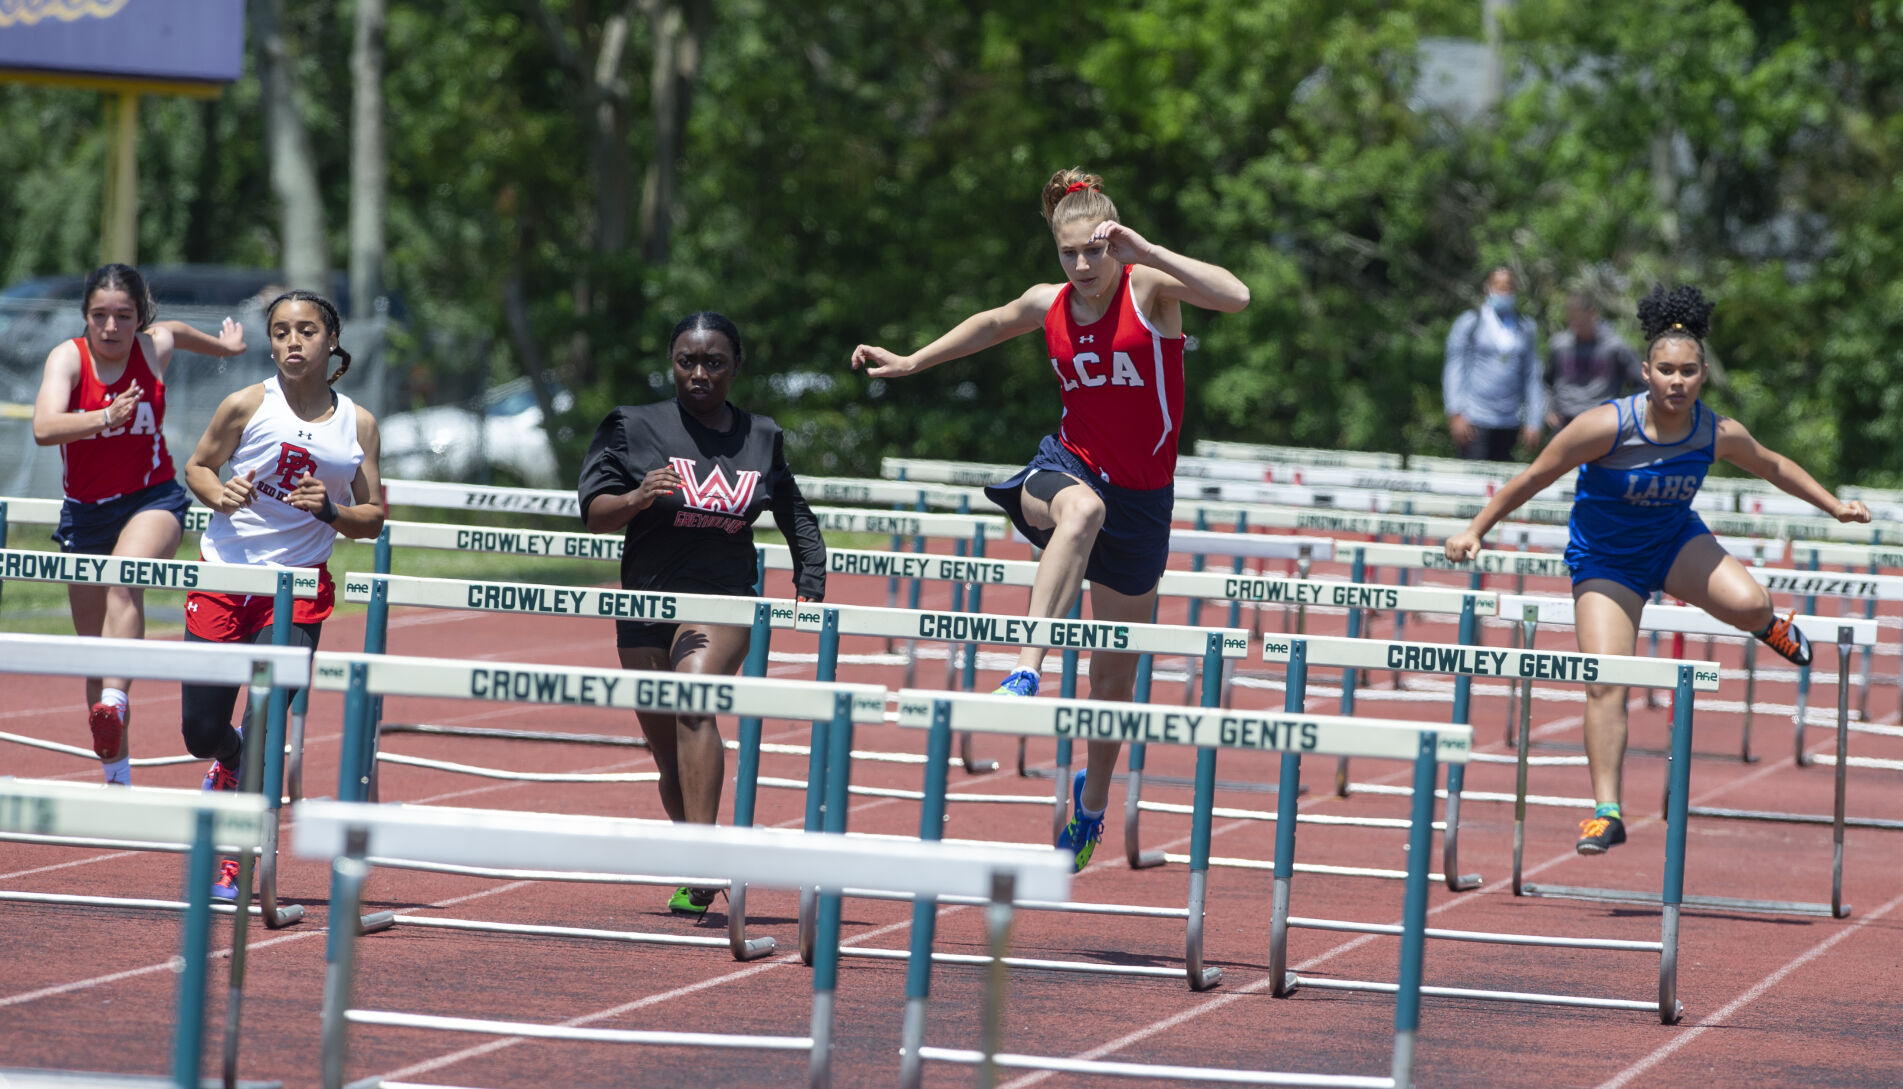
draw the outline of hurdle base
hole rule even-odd
[[[0,1084],[12,1089],[124,1089],[174,1089],[177,1083],[170,1077],[154,1075],[133,1075],[62,1070],[13,1068],[0,1067]],[[282,1089],[282,1081],[237,1080],[237,1089]],[[207,1076],[200,1079],[201,1089],[223,1089],[223,1078]]]
[[[1652,1001],[1600,998],[1533,992],[1517,992],[1424,985],[1419,989],[1422,997],[1455,998],[1576,1008],[1601,1009],[1654,1013],[1659,1011],[1659,1002]],[[1311,978],[1302,982],[1315,989],[1390,994],[1398,993],[1398,984],[1385,982],[1324,978]]]
[[[396,917],[394,912],[386,910],[365,914],[359,918],[359,935],[367,935],[389,929],[395,925]]]
[[[1686,895],[1681,904],[1687,908],[1706,908],[1760,914],[1831,918],[1847,918],[1851,912],[1850,905],[1844,904],[1840,914],[1827,903],[1777,901],[1722,897]],[[1521,887],[1520,896],[1574,899],[1599,902],[1661,904],[1662,894],[1630,890],[1615,890],[1584,887],[1528,884]]]
[[[305,916],[305,909],[303,905],[282,905],[272,913],[262,915],[264,925],[271,930],[283,929],[302,921]]]
[[[1197,1081],[1280,1086],[1312,1086],[1330,1089],[1397,1089],[1394,1078],[1236,1070],[1223,1068],[1205,1068],[1098,1060],[1087,1060],[999,1052],[990,1059],[998,1068],[1032,1070],[1167,1080],[1171,1082]],[[925,1046],[918,1051],[923,1060],[979,1066],[987,1060],[982,1051]]]
[[[1827,814],[1804,814],[1706,807],[1689,807],[1688,811],[1691,816],[1726,819],[1827,826],[1833,826],[1836,818]],[[1843,821],[1846,828],[1860,828],[1880,830],[1903,830],[1903,820],[1847,817]]]
[[[1737,752],[1726,752],[1695,750],[1690,754],[1694,760],[1706,760],[1730,763],[1757,763],[1762,759],[1758,754],[1742,755]],[[1546,750],[1574,754],[1583,754],[1585,750],[1582,744],[1567,742],[1534,741],[1529,743],[1529,750]],[[1655,749],[1640,747],[1632,747],[1627,750],[1627,755],[1660,758],[1668,758],[1672,755],[1669,749]]]

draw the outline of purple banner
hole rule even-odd
[[[242,73],[244,56],[244,0],[0,0],[0,69],[41,71],[75,76],[229,83]]]

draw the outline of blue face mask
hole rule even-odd
[[[1486,295],[1488,303],[1498,315],[1505,316],[1513,314],[1515,309],[1516,298],[1514,294],[1510,292],[1503,293],[1490,292]]]

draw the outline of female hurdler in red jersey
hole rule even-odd
[[[245,350],[242,327],[228,318],[215,339],[179,321],[154,322],[154,305],[140,274],[128,265],[108,264],[90,273],[81,295],[86,333],[53,348],[46,360],[32,420],[36,443],[62,447],[64,503],[54,538],[65,552],[161,559],[172,558],[180,541],[188,498],[177,482],[162,430],[166,405],[163,380],[175,350],[227,357]],[[129,783],[127,678],[109,676],[87,680],[90,730],[108,782]],[[136,588],[69,585],[68,594],[75,631],[82,636],[144,637],[143,591]]]
[[[1156,590],[1167,556],[1183,398],[1182,303],[1233,314],[1248,305],[1249,288],[1226,269],[1174,253],[1123,226],[1098,177],[1075,169],[1055,173],[1043,189],[1041,210],[1053,233],[1065,281],[1035,285],[1011,303],[973,315],[912,355],[900,356],[880,347],[859,345],[851,364],[878,378],[906,376],[1042,328],[1064,409],[1058,434],[1045,437],[1030,464],[1009,480],[985,489],[1027,537],[1044,549],[1027,610],[1032,617],[1059,617],[1070,611],[1085,577],[1091,582],[1092,615],[1104,622],[1146,622],[1152,619]],[[1073,813],[1057,844],[1073,851],[1081,871],[1099,840],[1119,743],[1090,741],[1086,766],[1072,784]],[[1126,701],[1133,695],[1137,656],[1097,651],[1090,656],[1090,697]],[[1026,648],[997,691],[1028,696],[1037,694],[1044,649]]]

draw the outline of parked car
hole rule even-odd
[[[386,478],[466,482],[517,483],[533,488],[561,487],[553,447],[543,426],[543,415],[528,379],[521,378],[494,386],[484,394],[481,414],[461,406],[437,406],[386,416],[379,423],[382,451],[380,464]],[[572,405],[572,395],[559,389],[553,399],[557,412],[566,412]]]

